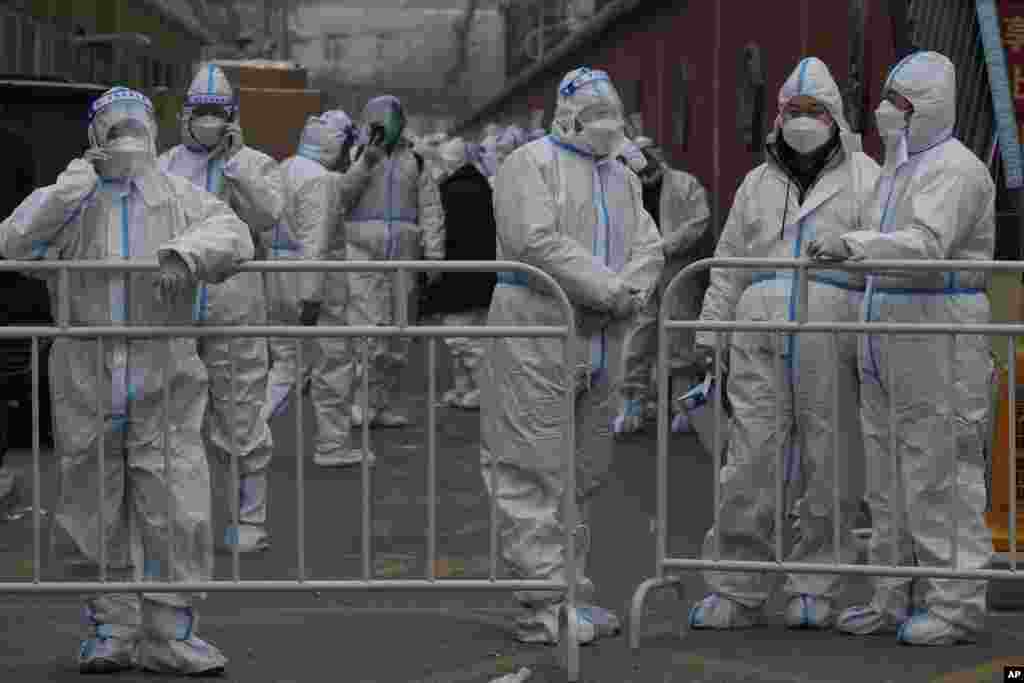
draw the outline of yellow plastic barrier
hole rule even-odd
[[[996,417],[996,425],[992,451],[992,500],[991,511],[986,515],[988,526],[992,530],[995,552],[1009,553],[1009,526],[1010,504],[1008,478],[1011,472],[1009,436],[1010,426],[1009,419],[1010,409],[1009,402],[1008,371],[1003,368],[1000,372],[1000,384]],[[1018,350],[1016,354],[1016,489],[1017,523],[1017,547],[1019,552],[1024,546],[1024,479],[1024,350]]]

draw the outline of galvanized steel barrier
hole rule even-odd
[[[33,581],[0,583],[0,593],[81,593],[154,592],[154,582],[108,582],[106,543],[100,543],[99,582],[43,581],[40,575],[40,539],[39,337],[95,339],[99,350],[97,373],[104,375],[103,350],[104,339],[207,337],[295,337],[298,368],[304,367],[302,338],[331,337],[428,337],[428,486],[427,575],[422,579],[373,579],[371,566],[370,467],[367,458],[362,461],[362,578],[358,580],[306,580],[304,508],[305,504],[302,376],[297,374],[295,392],[297,496],[298,502],[298,579],[241,581],[238,545],[233,544],[233,580],[166,584],[169,591],[182,592],[411,591],[427,590],[462,591],[520,590],[565,591],[569,605],[575,605],[575,581],[497,579],[497,509],[493,496],[490,507],[490,571],[488,579],[438,579],[435,574],[437,529],[436,462],[436,346],[438,337],[544,337],[565,339],[566,368],[574,366],[575,312],[565,292],[551,276],[532,266],[516,262],[492,261],[435,262],[425,261],[263,261],[244,264],[239,271],[274,272],[394,272],[396,292],[407,285],[410,271],[488,272],[515,271],[526,273],[546,284],[565,312],[565,326],[421,326],[409,324],[407,299],[399,296],[394,326],[72,326],[69,322],[69,275],[71,271],[119,273],[158,271],[157,263],[145,261],[108,260],[104,261],[0,261],[0,271],[36,272],[55,271],[59,274],[56,326],[0,326],[0,338],[31,338],[33,385],[32,397],[33,431],[32,450],[33,526]],[[566,560],[568,577],[576,576],[576,509],[572,498],[575,491],[575,392],[571,382],[566,388]],[[574,620],[569,619],[565,639],[568,681],[579,680],[579,655]],[[363,345],[363,415],[367,415],[369,372],[368,345]],[[102,500],[104,477],[104,438],[99,439],[97,496]],[[169,419],[165,410],[164,429],[164,467],[169,471]],[[104,397],[96,396],[100,434],[104,434]],[[231,458],[232,490],[239,490],[238,458]],[[364,450],[369,448],[369,420],[363,420],[362,435]],[[165,406],[170,402],[169,385],[165,382],[163,396]],[[99,526],[104,526],[104,505],[99,505]],[[238,506],[231,505],[234,525],[238,524]],[[172,536],[168,534],[168,555],[173,558]],[[168,491],[168,509],[174,504]]]
[[[957,524],[951,529],[953,569],[943,569],[900,565],[840,564],[840,516],[833,514],[833,536],[834,564],[783,562],[783,463],[785,440],[781,440],[776,457],[775,562],[720,560],[720,536],[715,534],[714,559],[676,558],[667,556],[668,494],[668,330],[773,331],[779,341],[784,333],[830,333],[834,345],[839,333],[900,334],[934,333],[947,335],[968,334],[1009,337],[1009,415],[1015,415],[1016,387],[1016,338],[1024,335],[1024,324],[936,324],[807,322],[808,270],[889,271],[941,271],[1024,272],[1024,261],[941,261],[897,260],[824,263],[806,259],[712,258],[693,263],[678,273],[665,289],[659,314],[657,463],[656,468],[657,491],[655,576],[642,582],[633,593],[629,623],[630,649],[639,649],[647,596],[653,591],[672,587],[682,600],[685,587],[681,574],[666,575],[666,570],[713,570],[748,572],[830,574],[985,580],[1024,580],[1016,565],[1017,508],[1016,419],[1009,419],[1010,468],[1009,484],[1009,569],[956,570],[958,549]],[[691,321],[669,320],[666,313],[681,281],[711,267],[750,269],[767,268],[793,271],[798,293],[795,320],[791,322],[775,321]],[[722,453],[722,391],[716,392],[714,410],[714,454]],[[720,456],[713,456],[714,529],[720,522]],[[722,335],[716,335],[714,372],[716,386],[722,387]],[[833,467],[832,487],[833,509],[840,509],[839,468]],[[833,416],[839,413],[839,381],[833,381]],[[839,452],[840,431],[833,428],[834,452]],[[776,378],[781,381],[781,360],[775,354]],[[953,472],[957,472],[955,444],[950,450]],[[995,406],[991,406],[989,420],[995,422]],[[958,478],[954,476],[954,497],[958,490]],[[895,419],[890,405],[890,429]]]

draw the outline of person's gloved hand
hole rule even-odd
[[[160,270],[155,282],[156,294],[157,301],[162,304],[170,304],[187,292],[193,286],[194,280],[191,270],[180,255],[172,252],[161,258]]]
[[[94,147],[87,150],[83,155],[83,159],[91,164],[98,175],[101,174],[102,164],[109,161],[112,157],[107,152],[99,148]]]
[[[241,127],[236,123],[231,123],[227,127],[221,141],[212,156],[221,158],[226,162],[231,160],[244,146],[244,136]]]
[[[317,324],[321,308],[321,302],[317,301],[302,301],[300,305],[300,321],[303,326],[314,326]]]
[[[642,310],[644,303],[641,291],[633,287],[624,284],[616,293],[612,300],[610,311],[612,316],[617,319],[625,319],[632,318]]]
[[[382,146],[371,144],[365,146],[362,150],[360,157],[368,169],[371,169],[384,159],[386,152]]]
[[[850,248],[840,236],[836,234],[828,234],[811,240],[808,244],[806,251],[807,256],[819,261],[841,261],[849,259],[852,255]]]

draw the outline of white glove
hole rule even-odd
[[[643,309],[644,304],[641,291],[633,287],[624,284],[616,293],[611,301],[610,311],[613,317],[617,319],[625,319],[632,318]]]
[[[816,238],[810,241],[807,246],[806,253],[809,257],[819,261],[841,261],[849,259],[852,255],[850,248],[840,236],[836,234],[828,234],[821,237]]]
[[[220,157],[226,162],[233,158],[245,145],[243,132],[240,126],[236,123],[232,123],[227,126],[223,137],[211,157]]]
[[[170,304],[189,291],[193,284],[194,279],[190,269],[180,255],[174,253],[161,258],[160,271],[155,281],[156,295],[157,301],[162,304]]]

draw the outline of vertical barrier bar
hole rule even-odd
[[[296,398],[297,493],[297,532],[298,578],[299,583],[304,582],[306,577],[305,536],[305,492],[304,469],[305,448],[304,439],[304,404],[303,389],[305,373],[304,344],[304,338],[298,336],[295,340],[296,350],[296,371],[294,387]]]
[[[70,270],[66,267],[62,267],[59,272],[60,273],[59,286],[59,322],[61,328],[65,329],[69,326],[70,310],[69,294],[70,288]]]
[[[567,416],[567,452],[569,456],[566,460],[568,473],[565,495],[567,514],[567,548],[566,552],[567,584],[567,604],[571,610],[575,611],[578,575],[576,549],[576,535],[579,523],[576,489],[576,389],[574,385],[575,374],[570,374],[566,390]],[[573,310],[566,296],[563,292],[562,298],[567,328],[565,347],[567,369],[574,368],[576,332]],[[567,668],[569,681],[576,682],[579,678],[579,644],[574,627],[569,626],[567,642]],[[587,540],[588,546],[592,543],[588,527]]]
[[[1009,480],[1009,534],[1010,570],[1016,572],[1017,507],[1017,437],[1016,430],[1017,422],[1016,399],[1016,353],[1017,339],[1016,335],[1011,335],[1008,342],[1008,389],[1009,463],[1010,467]],[[998,413],[989,416],[991,420],[996,420]]]
[[[167,338],[164,361],[162,398],[163,404],[163,449],[164,482],[166,489],[167,541],[167,578],[169,583],[171,579],[171,568],[174,564],[172,559],[174,554],[172,532],[173,525],[171,513],[173,504],[171,471],[170,464],[170,385],[172,378],[172,358],[173,342],[172,338]],[[134,520],[135,515],[130,515],[129,519]]]
[[[436,337],[429,337],[427,350],[428,358],[428,476],[427,480],[428,518],[427,557],[428,561],[427,580],[435,581],[436,553],[436,443],[437,439],[436,430],[436,411],[435,398],[437,394],[436,367]]]
[[[887,382],[886,393],[888,397],[888,446],[890,462],[892,468],[889,506],[892,517],[891,524],[892,548],[892,567],[900,566],[900,538],[903,532],[903,526],[907,522],[905,492],[901,466],[902,458],[899,452],[896,425],[895,373],[891,345],[891,333],[885,333],[884,338]],[[894,490],[897,494],[893,495]]]
[[[240,580],[240,556],[239,547],[241,539],[240,518],[240,509],[241,495],[239,465],[240,453],[237,436],[238,411],[237,398],[237,373],[235,349],[235,337],[230,337],[228,341],[229,369],[230,367],[231,417],[230,427],[231,433],[231,456],[230,461],[232,484],[232,515],[234,527],[232,550],[232,565],[233,581],[237,584]]]
[[[362,545],[363,577],[365,581],[370,581],[372,577],[370,552],[371,553],[370,491],[369,460],[370,449],[369,430],[371,418],[369,411],[369,338],[364,338],[362,353],[362,380],[363,388],[361,401],[362,411],[362,437],[363,449],[362,472]]]
[[[838,565],[841,561],[840,545],[841,541],[840,526],[840,521],[844,514],[841,503],[839,479],[840,459],[840,446],[843,437],[840,433],[839,425],[840,409],[840,340],[838,332],[832,332],[832,344],[834,349],[832,406],[833,424],[833,452],[832,456],[833,466],[832,488],[833,508],[833,532],[834,562]],[[853,522],[849,519],[848,524]]]
[[[951,536],[951,565],[953,569],[959,569],[959,538],[958,502],[960,494],[958,482],[959,478],[957,438],[957,423],[958,403],[955,384],[956,362],[956,333],[948,335],[949,343],[947,357],[947,363],[949,382],[947,386],[947,396],[949,404],[948,422],[950,450],[949,460],[951,469],[950,474],[953,486],[951,497],[949,502],[952,524],[950,532]]]
[[[785,390],[785,374],[782,360],[783,356],[784,341],[782,332],[775,332],[777,350],[773,355],[776,378],[776,428],[779,438],[775,476],[776,499],[775,520],[775,551],[777,564],[783,562],[783,532],[785,500],[784,487],[785,453],[791,430],[784,430],[783,411],[783,397],[789,395]]]
[[[657,409],[656,498],[655,536],[656,548],[656,561],[655,576],[660,579],[664,576],[663,563],[667,553],[667,483],[668,419],[669,394],[667,365],[668,361],[667,342],[669,335],[664,323],[671,317],[666,314],[667,308],[663,305],[659,311],[657,365],[657,390],[658,394]],[[671,297],[670,292],[665,293]]]
[[[97,493],[98,497],[99,561],[99,574],[101,582],[106,582],[107,561],[106,552],[105,487],[105,445],[106,440],[104,398],[102,391],[97,391],[96,403],[98,430],[98,478]],[[103,386],[102,380],[106,371],[104,360],[104,342],[103,337],[97,337],[97,383],[99,387]]]
[[[721,558],[721,534],[720,530],[721,512],[721,475],[722,465],[721,461],[722,437],[721,430],[724,393],[727,388],[723,386],[722,377],[722,351],[723,333],[716,331],[715,336],[715,365],[714,369],[715,395],[714,415],[715,419],[715,430],[713,440],[713,447],[715,451],[712,456],[713,495],[714,505],[714,559],[717,563]],[[667,490],[667,477],[662,477],[660,481]]]
[[[40,583],[41,544],[41,510],[40,442],[39,433],[40,426],[39,403],[39,341],[38,337],[33,336],[31,342],[32,384],[32,412],[33,488],[33,583]]]

